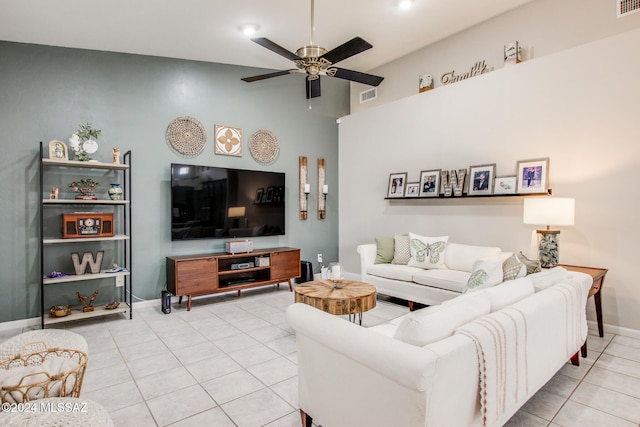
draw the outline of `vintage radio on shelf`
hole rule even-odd
[[[114,232],[113,213],[93,212],[77,212],[73,213],[63,213],[63,238],[104,237],[114,237]]]

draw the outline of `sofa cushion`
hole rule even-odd
[[[466,289],[466,284],[471,274],[468,272],[452,270],[433,269],[431,270],[421,270],[412,274],[412,279],[414,282],[419,284],[461,293]]]
[[[433,306],[415,311],[407,315],[399,325],[395,333],[394,338],[413,345],[422,346],[441,340],[452,335],[455,329],[490,312],[490,303],[488,299],[480,297],[478,298],[468,299],[449,304]]]
[[[565,279],[569,277],[569,272],[565,268],[561,267],[556,267],[549,269],[545,269],[539,272],[526,276],[531,279],[535,292],[538,292],[547,288],[555,284],[560,281]]]
[[[518,255],[518,257],[519,261],[526,265],[527,271],[527,275],[539,272],[541,271],[541,267],[540,262],[538,259],[530,259],[524,255],[522,251],[520,251]]]
[[[520,277],[524,277],[526,274],[526,266],[521,262],[520,262],[515,254],[513,254],[504,261],[502,266],[503,272],[503,281],[513,280]]]
[[[393,325],[388,323],[384,323],[382,324],[373,326],[368,328],[368,330],[373,331],[385,336],[392,338],[394,335],[397,329],[397,325]]]
[[[480,259],[475,262],[470,276],[467,282],[467,288],[464,292],[470,292],[496,285],[503,281],[502,261],[499,255],[484,259]]]
[[[411,255],[409,243],[409,235],[394,235],[394,254],[392,262],[394,264],[406,265],[409,261]]]
[[[470,272],[472,271],[474,262],[481,258],[494,256],[500,254],[501,249],[497,247],[493,247],[477,246],[453,243],[448,243],[445,255],[445,264],[449,269]]]
[[[533,294],[534,294],[534,287],[531,279],[527,277],[521,278],[505,282],[476,293],[489,299],[491,306],[491,312],[498,311],[519,301]]]
[[[416,267],[411,267],[406,265],[390,264],[375,264],[367,268],[367,274],[394,280],[409,282],[411,282],[414,274],[423,271],[423,270]]]
[[[411,256],[408,265],[423,268],[429,269],[446,268],[445,263],[445,252],[449,236],[433,237],[423,236],[409,232],[410,246],[410,250]]]
[[[379,236],[375,237],[376,245],[376,257],[374,263],[377,264],[391,263],[393,259],[394,255],[394,238],[390,237],[383,237]]]

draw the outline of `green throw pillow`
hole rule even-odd
[[[387,264],[392,262],[394,255],[394,237],[375,237],[376,245],[376,251],[377,249],[376,258],[373,264]]]
[[[532,260],[525,256],[521,250],[518,255],[518,260],[524,264],[525,264],[527,271],[527,275],[539,272],[541,271],[541,267],[540,262],[539,260]]]

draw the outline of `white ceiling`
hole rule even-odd
[[[277,69],[291,69],[290,61],[250,41],[238,30],[242,24],[255,23],[260,28],[254,37],[265,37],[293,52],[310,42],[311,0],[39,0],[0,0],[0,40],[149,55]],[[330,50],[358,35],[372,44],[374,48],[339,63],[345,68],[367,71],[533,0],[415,0],[411,9],[404,11],[397,7],[398,0],[315,0],[315,43]]]

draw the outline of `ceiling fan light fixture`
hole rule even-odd
[[[397,6],[402,10],[406,10],[410,9],[413,3],[413,0],[399,0]]]
[[[240,30],[245,36],[250,37],[254,35],[257,31],[259,27],[257,24],[244,24],[239,27]]]

